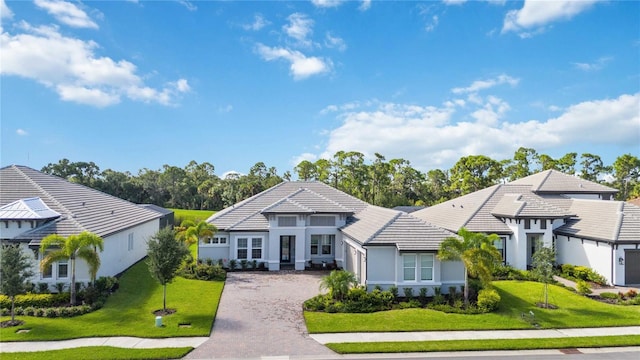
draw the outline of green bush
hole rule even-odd
[[[576,289],[580,295],[587,295],[592,293],[592,291],[589,285],[586,281],[582,280],[578,280],[576,284]]]
[[[401,302],[398,304],[400,309],[417,308],[421,308],[422,306],[422,304],[416,299],[411,299],[411,300],[403,302]]]
[[[464,307],[455,307],[448,304],[440,304],[430,303],[426,305],[429,309],[443,312],[447,313],[468,314],[479,314],[483,312],[476,306],[472,305],[465,309]]]
[[[15,298],[15,307],[27,307],[31,306],[36,307],[51,307],[67,303],[69,302],[69,293],[45,294],[39,294],[27,293],[29,294],[17,295]],[[5,295],[0,295],[0,308],[11,308],[11,302],[9,297]]]
[[[409,287],[404,287],[403,290],[405,297],[408,300],[413,299],[414,295],[413,292],[413,288]]]
[[[604,299],[618,300],[619,299],[619,295],[615,293],[609,292],[604,292],[600,294],[600,298],[601,297]]]
[[[393,296],[394,300],[398,298],[399,295],[397,286],[391,286],[388,290]]]
[[[563,276],[573,278],[574,276],[574,270],[575,266],[571,264],[562,264],[561,267],[561,271]]]
[[[491,312],[497,310],[501,299],[498,293],[495,289],[483,289],[479,291],[477,305],[479,309],[483,312]]]
[[[363,287],[357,287],[350,289],[344,301],[337,301],[326,294],[319,295],[307,300],[303,304],[303,309],[307,311],[324,311],[330,313],[340,312],[353,313],[367,313],[392,309],[393,295],[387,291],[375,290],[369,293]]]
[[[198,264],[190,263],[183,266],[180,271],[180,276],[189,279],[205,280],[214,281],[224,281],[226,278],[226,271],[218,264],[196,263]]]
[[[590,268],[585,266],[577,266],[568,264],[561,265],[562,276],[566,278],[577,280],[581,280],[588,281],[596,283],[600,285],[606,285],[607,283],[606,278]]]

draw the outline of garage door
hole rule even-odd
[[[625,285],[633,285],[640,284],[640,250],[625,250]]]

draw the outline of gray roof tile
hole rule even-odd
[[[615,193],[619,190],[590,181],[554,170],[547,170],[510,182],[510,184],[519,185],[531,185],[531,191],[538,193],[564,193],[568,194],[581,193]]]
[[[129,202],[81,185],[72,183],[58,177],[45,174],[36,170],[23,166],[12,165],[0,169],[0,206],[22,199],[38,197],[52,210],[58,213],[62,216],[47,227],[35,229],[22,237],[29,236],[34,239],[53,233],[57,233],[62,236],[67,236],[84,231],[89,231],[104,237],[151,220],[161,217],[159,213]]]

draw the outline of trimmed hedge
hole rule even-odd
[[[72,317],[82,315],[98,309],[98,308],[102,307],[103,303],[97,303],[92,306],[88,305],[84,305],[64,307],[55,307],[39,308],[31,306],[27,307],[15,307],[15,316],[27,316],[51,318],[62,317]],[[0,311],[0,316],[10,316],[10,309],[2,308]]]
[[[69,293],[47,294],[38,294],[28,293],[30,294],[17,295],[15,298],[15,307],[33,307],[44,308],[53,307],[69,301]],[[0,295],[0,308],[5,309],[11,309],[11,301],[9,297],[5,295]]]

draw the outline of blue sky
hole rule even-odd
[[[38,0],[31,2],[1,0],[1,165],[20,164],[38,168],[66,157],[72,161],[93,161],[103,169],[137,172],[141,168],[157,169],[166,164],[183,167],[191,160],[213,163],[219,176],[230,170],[245,173],[258,161],[277,168],[280,175],[303,159],[330,158],[337,150],[360,151],[371,157],[376,151],[388,159],[405,158],[421,171],[450,168],[462,155],[483,154],[499,160],[511,157],[521,145],[558,158],[568,152],[599,154],[607,164],[623,153],[640,155],[640,1],[430,1],[426,2],[338,1],[245,2],[223,1],[83,1]]]

